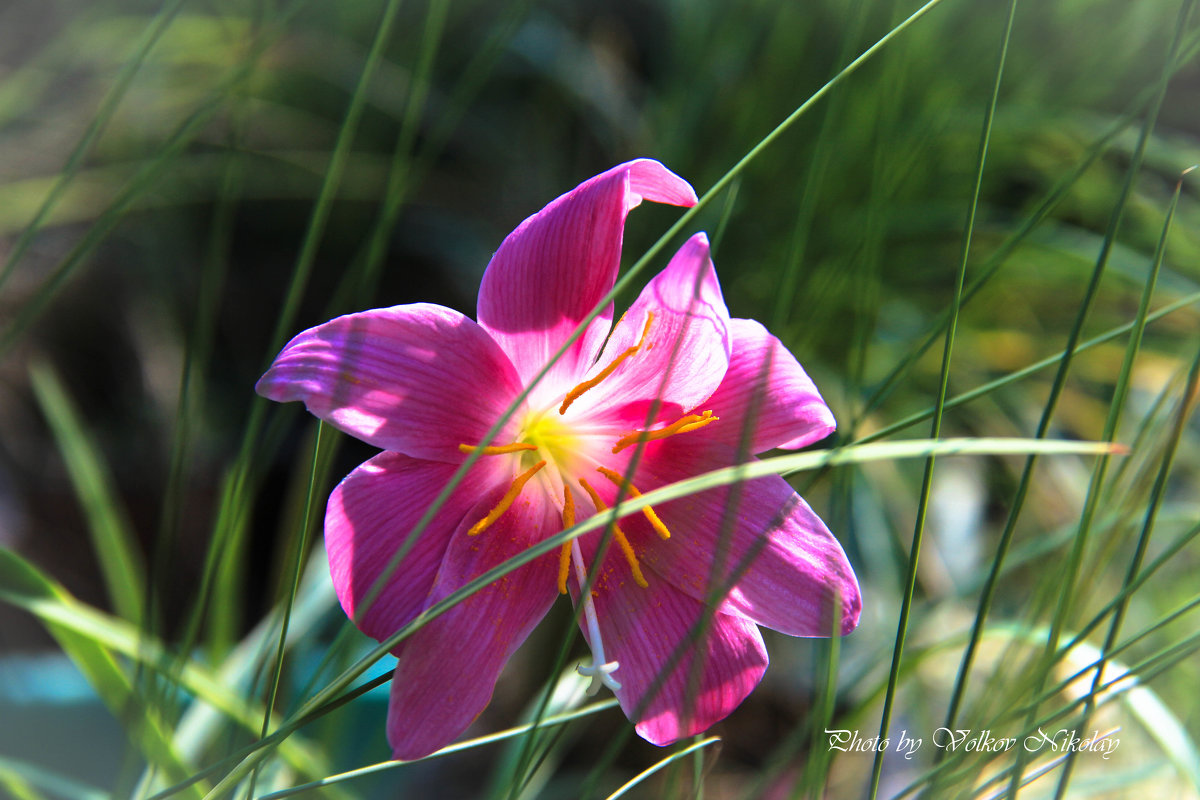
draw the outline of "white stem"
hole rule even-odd
[[[587,576],[578,539],[571,541],[572,551],[572,560],[580,590],[580,595],[584,608],[584,615],[588,629],[593,657],[593,664],[589,666],[580,666],[576,669],[581,675],[590,676],[592,680],[587,690],[588,695],[596,695],[601,685],[608,686],[612,691],[620,690],[621,684],[611,675],[619,666],[618,661],[606,662],[602,640],[594,604],[590,592],[586,591]]]

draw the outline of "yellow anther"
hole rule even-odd
[[[630,432],[619,438],[611,451],[615,454],[632,445],[645,441],[661,440],[676,434],[693,431],[719,420],[710,409],[699,415],[693,414],[684,416],[662,429]]]
[[[631,570],[635,582],[644,589],[649,585],[641,570],[639,563],[631,545],[621,528],[615,522],[612,526],[614,538],[618,544]],[[608,507],[595,490],[585,479],[580,478],[579,483],[589,495],[598,513],[605,511]]]
[[[613,470],[601,466],[596,469],[617,486],[622,487],[633,498],[640,497],[642,493],[621,475]],[[645,506],[641,511],[661,539],[666,540],[670,538],[670,532],[651,506]]]
[[[567,393],[559,409],[560,415],[565,413],[568,407],[585,392],[598,385],[611,374],[623,362],[637,353],[645,343],[654,316],[652,312],[647,312],[647,316],[643,331],[637,344],[628,348],[619,355],[606,367],[594,377],[579,384]]]
[[[477,450],[481,450],[483,455],[494,455],[507,454],[524,451],[536,451],[538,446],[528,443],[514,443],[505,445],[481,447],[464,444],[460,444],[458,447],[461,453],[469,454]]]
[[[571,549],[572,541],[564,543],[560,552],[559,570],[557,583],[560,594],[567,594],[567,581],[570,568]],[[564,484],[564,505],[562,513],[563,529],[568,529],[575,525],[575,511],[573,497],[568,486]]]
[[[544,459],[516,477],[507,492],[489,513],[467,531],[469,536],[476,536],[488,528],[508,510],[530,478],[547,464]]]

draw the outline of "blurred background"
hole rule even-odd
[[[114,632],[141,631],[175,661],[217,673],[241,663],[236,691],[262,699],[273,653],[272,611],[289,590],[317,428],[297,407],[271,407],[252,393],[255,380],[290,335],[339,313],[420,300],[474,313],[475,292],[492,251],[521,220],[584,179],[632,157],[656,157],[703,192],[841,69],[921,6],[907,0],[674,0],[332,3],[291,0],[32,2],[0,3],[0,545],[20,557],[0,575],[0,729],[0,789],[18,797],[128,796],[141,786],[146,741],[81,659],[81,646],[105,647],[194,771],[258,738],[224,717],[197,732],[180,721],[192,695],[98,634],[84,646],[31,610],[30,596],[73,597]],[[1032,437],[1051,398],[1056,366],[1017,374],[1068,345],[1117,331],[1075,357],[1048,427],[1054,438],[1102,438],[1140,298],[1166,243],[1149,310],[1171,309],[1148,323],[1114,435],[1134,451],[1107,468],[1068,627],[1078,631],[1122,588],[1149,507],[1159,507],[1147,563],[1196,525],[1199,430],[1183,405],[1199,332],[1200,177],[1185,178],[1173,221],[1163,230],[1181,172],[1200,159],[1200,17],[1178,0],[1028,0],[1016,7],[983,176],[949,384],[951,397],[996,380],[996,389],[946,411],[943,436]],[[761,152],[685,233],[708,229],[731,313],[764,321],[807,367],[840,421],[835,443],[929,436],[929,421],[897,427],[936,403],[945,319],[952,302],[987,113],[1011,5],[997,0],[944,0],[893,38]],[[897,460],[793,478],[845,546],[865,589],[862,626],[838,645],[768,635],[772,664],[762,687],[715,731],[724,742],[660,771],[634,797],[710,797],[862,796],[871,755],[828,753],[814,719],[874,736],[893,646],[922,482],[922,462]],[[1014,504],[1021,511],[964,705],[963,726],[979,729],[1021,697],[1036,634],[1048,624],[1096,462],[1069,457],[1040,460],[1025,501],[1014,501],[1023,458],[962,458],[937,462],[893,727],[929,736],[942,721],[981,590]],[[342,784],[338,790],[362,797],[603,796],[665,755],[635,737],[613,709],[568,726],[536,746],[537,763],[523,763],[519,743],[485,747]],[[1199,659],[1175,661],[1151,685],[1155,701],[1102,707],[1096,725],[1122,728],[1112,760],[1081,753],[1071,796],[1198,797]],[[318,548],[303,585],[278,708],[284,714],[368,648],[331,600]],[[315,774],[275,765],[261,792],[386,759],[383,686],[300,731],[321,758]],[[1195,635],[1195,619],[1167,615],[1195,597],[1200,552],[1185,541],[1132,598],[1123,631],[1146,636],[1120,658],[1127,666]],[[534,709],[570,614],[564,603],[514,659],[472,735],[508,728]],[[679,210],[645,205],[630,215],[623,260],[629,266],[676,220]],[[343,436],[318,464],[318,516],[329,487],[373,451]],[[885,759],[881,796],[893,796],[933,764],[924,752],[914,761]],[[969,794],[995,764],[980,756],[952,786]],[[1106,266],[1080,324],[1080,311],[1100,258]],[[1089,661],[1073,650],[1055,679]],[[1101,648],[1106,624],[1086,640]]]

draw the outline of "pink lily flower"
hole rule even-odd
[[[311,413],[383,451],[356,469],[331,493],[324,522],[333,582],[344,610],[367,635],[383,641],[431,605],[510,557],[625,498],[737,462],[745,428],[750,452],[803,447],[832,433],[835,420],[809,377],[786,349],[756,321],[729,318],[703,233],[691,238],[613,327],[610,303],[530,392],[422,533],[368,609],[363,601],[413,527],[469,454],[617,280],[625,215],[643,200],[688,207],[698,202],[691,186],[657,162],[637,159],[592,178],[530,217],[505,239],[483,275],[476,321],[446,307],[416,303],[343,316],[295,336],[257,384],[257,392],[279,402],[302,400]],[[594,659],[579,671],[612,690],[642,737],[660,746],[697,733],[730,714],[757,684],[769,663],[759,624],[793,636],[827,636],[838,619],[843,635],[857,626],[861,604],[857,580],[837,539],[783,478],[771,476],[629,512],[614,529],[590,593],[579,596],[606,531],[592,531],[518,568],[430,622],[396,646],[387,735],[397,759],[418,759],[455,740],[487,706],[502,667],[560,595],[571,595]],[[715,609],[706,607],[712,587],[732,584]],[[692,638],[681,658],[671,655]]]

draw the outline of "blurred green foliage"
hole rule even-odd
[[[703,191],[839,70],[919,6],[898,0],[660,0],[401,3],[336,183],[327,183],[336,145],[384,13],[384,4],[225,0],[209,3],[61,0],[0,6],[0,543],[26,555],[83,600],[103,606],[107,595],[65,459],[34,398],[29,364],[54,364],[90,460],[99,452],[150,567],[154,632],[217,661],[281,596],[308,476],[312,437],[294,409],[264,409],[251,387],[279,344],[273,332],[307,235],[317,249],[289,334],[341,312],[422,300],[473,312],[475,287],[492,251],[520,220],[583,179],[631,157],[656,157]],[[740,176],[725,224],[722,195],[702,213],[700,227],[721,233],[715,260],[731,311],[764,320],[804,362],[838,415],[844,444],[934,405],[942,340],[920,350],[949,308],[1008,4],[992,0],[945,0],[818,104]],[[1019,5],[984,174],[966,281],[992,275],[964,307],[949,385],[952,396],[1056,353],[1066,345],[1178,24],[1178,0],[1029,0]],[[904,677],[902,726],[933,731],[958,664],[936,651],[961,647],[1020,466],[999,460],[938,465],[962,484],[935,486],[934,499],[969,522],[946,523],[921,563],[913,637],[923,649]],[[836,719],[868,728],[891,645],[921,474],[917,464],[885,463],[816,478],[805,492],[847,545],[867,591],[865,622],[844,648]],[[1118,440],[1138,445],[1107,483],[1073,625],[1118,592],[1198,340],[1195,302],[1150,325],[1133,370],[1132,396]],[[1182,170],[1200,161],[1200,20],[1192,15],[1083,338],[1131,321]],[[713,798],[769,790],[784,798],[819,748],[807,728],[825,645],[774,638],[768,681],[722,729],[725,745],[701,759]],[[1040,624],[1077,519],[1090,464],[1066,459],[1040,466],[994,615],[998,621]],[[1052,367],[947,412],[947,434],[1029,437],[1050,391]],[[1121,336],[1078,357],[1054,420],[1056,436],[1099,437],[1127,339]],[[1152,310],[1197,292],[1200,276],[1200,177],[1185,180]],[[541,685],[565,611],[521,654],[482,721],[488,730],[509,726]],[[1134,600],[1126,630],[1143,630],[1195,592],[1196,548],[1184,548]],[[563,741],[543,796],[571,796],[623,721],[611,715]],[[1196,423],[1183,427],[1163,512],[1164,543],[1198,518]],[[970,694],[972,726],[1015,687],[1004,682],[1023,650],[988,650]],[[1154,685],[1194,738],[1197,733],[1196,660],[1181,663]],[[1186,791],[1170,768],[1145,775],[1089,762],[1115,797]],[[394,779],[427,797],[477,791],[484,781],[458,774],[456,758]],[[630,217],[625,263],[632,263],[677,216],[675,209],[643,208]],[[322,722],[321,740],[346,769],[384,756],[376,704],[369,755],[337,746],[346,719]],[[49,644],[40,625],[3,607],[0,653]],[[600,783],[609,790],[657,758],[650,747],[628,742]],[[347,440],[321,473],[334,480],[370,453]],[[1189,636],[1187,618],[1146,637],[1141,656]],[[832,796],[858,785],[866,761],[835,763]],[[693,763],[671,765],[657,789],[687,793]],[[1167,763],[1150,740],[1127,749],[1148,764]],[[312,235],[322,186],[329,189],[328,224]],[[312,627],[318,652],[336,626],[334,613]],[[216,575],[216,597],[196,605],[205,575]],[[889,764],[893,792],[916,775]],[[212,543],[236,527],[215,568]]]

